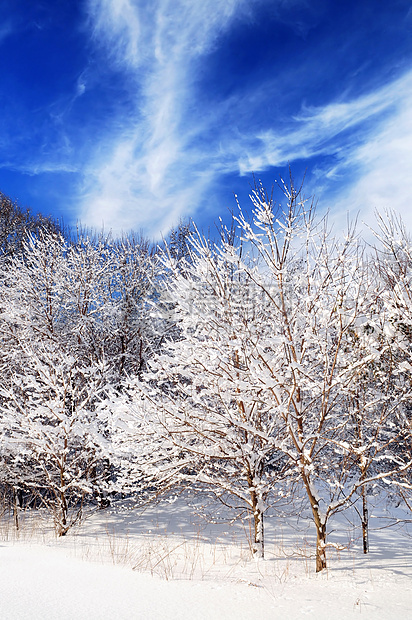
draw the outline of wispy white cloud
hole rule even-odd
[[[244,0],[205,0],[201,3],[195,3],[190,0],[161,0],[151,3],[128,0],[89,0],[89,22],[93,28],[94,41],[110,52],[112,62],[125,72],[131,92],[135,91],[136,101],[135,111],[126,125],[105,137],[105,143],[86,171],[87,182],[83,187],[81,220],[90,225],[103,225],[114,230],[145,227],[149,235],[158,236],[160,231],[165,232],[180,216],[193,212],[199,196],[211,182],[214,172],[210,154],[195,146],[204,129],[203,110],[191,122],[187,113],[190,106],[196,60],[212,49],[219,37],[233,21],[250,9],[251,3]],[[209,160],[205,167],[205,157]]]
[[[66,162],[61,162],[43,161],[45,162],[36,161],[28,162],[17,165],[13,162],[9,161],[4,161],[0,164],[0,168],[19,172],[31,176],[35,176],[50,173],[79,173],[79,168]]]
[[[412,209],[411,205],[412,189],[412,71],[376,92],[374,97],[378,102],[377,106],[387,106],[387,112],[380,121],[363,134],[360,140],[341,150],[339,161],[335,167],[325,171],[334,175],[338,182],[338,189],[332,193],[326,179],[324,195],[325,207],[330,207],[331,218],[340,231],[348,216],[353,219],[357,217],[361,227],[369,238],[368,227],[376,227],[375,212],[393,209],[401,215],[408,229],[412,231]],[[329,200],[326,204],[326,197],[329,193]],[[323,178],[319,178],[320,186]]]
[[[248,19],[259,0],[204,0],[200,3],[186,0],[88,0],[88,16],[94,42],[119,71],[124,72],[130,96],[135,99],[134,109],[127,118],[115,119],[102,136],[96,136],[96,150],[85,169],[85,181],[80,192],[80,219],[87,225],[110,228],[116,231],[143,227],[151,237],[164,232],[183,215],[192,215],[202,202],[199,197],[207,193],[220,174],[233,173],[244,174],[257,173],[298,160],[329,155],[329,163],[318,169],[316,193],[322,198],[333,195],[332,213],[360,210],[363,218],[376,207],[394,206],[406,212],[411,185],[407,182],[412,152],[412,72],[390,83],[357,97],[342,94],[339,101],[332,101],[321,107],[302,107],[300,113],[282,123],[266,120],[257,127],[250,120],[259,115],[260,95],[243,91],[208,109],[194,97],[199,62],[218,45],[220,39],[236,20]],[[278,85],[275,78],[261,87],[274,96]],[[78,80],[77,95],[83,95],[86,81]],[[192,111],[198,105],[198,114]]]
[[[315,195],[319,199],[320,209],[329,210],[329,220],[338,231],[346,228],[348,220],[358,219],[359,227],[370,240],[372,236],[369,229],[375,225],[375,212],[393,208],[401,215],[407,227],[412,231],[412,70],[365,95],[328,104],[318,108],[303,108],[300,114],[289,120],[280,131],[270,129],[257,134],[260,142],[250,146],[251,136],[245,136],[239,152],[245,153],[238,161],[240,174],[262,171],[296,161],[306,159],[310,170],[310,159],[323,155],[324,164],[313,169],[311,185],[306,187],[307,193]]]
[[[273,166],[279,166],[293,160],[304,159],[324,154],[337,155],[345,159],[345,151],[352,153],[353,143],[353,131],[358,130],[355,140],[369,140],[370,134],[364,124],[373,122],[370,132],[375,133],[386,118],[393,119],[401,113],[400,92],[403,98],[412,98],[412,73],[411,73],[366,95],[349,100],[329,103],[321,107],[303,107],[300,113],[287,121],[279,130],[269,129],[256,134],[260,142],[249,148],[245,139],[244,156],[239,158],[239,169],[242,174],[264,170]]]
[[[79,97],[83,95],[86,91],[86,81],[84,75],[82,74],[78,79],[76,85],[76,94],[75,92],[76,97]]]
[[[140,14],[139,7],[131,0],[89,0],[88,5],[88,10],[91,27],[93,31],[93,36],[103,44],[112,57],[113,57],[121,64],[129,63],[131,67],[135,67],[139,65],[144,54],[140,36]]]

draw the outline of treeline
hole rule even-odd
[[[412,243],[400,220],[393,215],[377,217],[376,248],[367,247],[352,228],[340,237],[333,237],[325,219],[319,218],[292,183],[283,186],[285,198],[283,208],[258,185],[252,193],[253,212],[249,218],[240,208],[230,228],[222,227],[217,241],[201,234],[194,225],[180,225],[162,247],[153,248],[145,239],[131,235],[117,240],[105,235],[65,234],[55,224],[26,216],[28,225],[5,235],[2,242],[0,426],[1,440],[0,481],[5,499],[17,511],[19,504],[47,506],[61,536],[80,518],[86,505],[105,504],[112,493],[134,494],[139,501],[148,501],[169,490],[188,487],[205,489],[238,514],[248,511],[254,523],[254,551],[264,555],[264,513],[279,501],[301,510],[302,498],[310,510],[317,533],[316,570],[326,568],[327,530],[332,515],[354,506],[359,513],[365,553],[368,549],[368,493],[389,492],[410,507],[411,467]]]

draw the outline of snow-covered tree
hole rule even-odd
[[[362,407],[357,409],[358,418],[368,416],[368,429],[375,429],[375,433],[359,434],[348,442],[348,427],[353,423],[354,407],[349,405],[371,366],[377,365],[386,349],[381,337],[382,327],[373,312],[378,291],[368,278],[364,266],[364,250],[351,229],[343,240],[333,239],[324,221],[316,220],[313,210],[307,208],[299,190],[292,183],[284,189],[289,205],[283,213],[277,213],[274,203],[259,186],[252,195],[254,220],[251,224],[241,212],[238,219],[244,241],[251,246],[261,263],[245,262],[245,271],[268,301],[267,321],[271,323],[272,342],[262,343],[255,367],[253,381],[262,387],[261,398],[276,412],[281,422],[282,432],[277,436],[276,445],[288,458],[307,496],[317,533],[316,570],[322,570],[326,565],[327,524],[330,517],[353,501],[363,486],[384,475],[371,466],[387,456],[388,433],[393,422],[391,418],[392,408],[381,406],[388,397],[379,385],[375,394],[363,398]],[[363,465],[356,470],[352,465],[357,461]],[[356,344],[362,341],[362,355]],[[387,477],[392,470],[389,465],[385,470]]]
[[[240,498],[250,507],[255,523],[255,544],[263,553],[263,515],[268,497],[276,491],[276,483],[287,471],[289,480],[299,483],[306,494],[317,533],[316,570],[326,568],[327,525],[332,515],[355,501],[364,486],[393,472],[389,465],[382,471],[371,466],[388,458],[388,437],[393,409],[380,407],[388,396],[380,387],[374,395],[359,392],[359,387],[374,364],[376,368],[386,349],[381,327],[373,313],[377,292],[365,276],[363,250],[352,229],[341,242],[333,238],[324,221],[318,220],[292,184],[284,189],[288,206],[282,212],[259,185],[252,194],[253,222],[249,222],[240,209],[237,219],[241,239],[222,239],[216,246],[198,234],[192,238],[191,257],[183,269],[170,258],[168,264],[173,276],[167,288],[173,302],[182,337],[153,360],[145,393],[166,445],[174,446],[174,459],[192,455],[193,468],[181,470],[181,475],[192,474],[193,479],[219,488],[219,494]]]
[[[411,380],[412,360],[412,240],[406,229],[402,219],[393,212],[378,216],[379,230],[375,233],[379,242],[376,259],[376,270],[382,282],[383,290],[381,298],[382,308],[387,317],[387,329],[391,337],[391,354],[394,370],[392,379],[394,399],[396,399],[398,416],[396,427],[399,438],[392,450],[394,461],[398,464],[399,472],[388,481],[397,487],[399,493],[409,507],[412,507],[412,384]]]
[[[396,455],[404,434],[404,415],[396,385],[396,368],[393,355],[393,330],[378,298],[371,305],[371,311],[367,322],[363,322],[362,328],[353,331],[350,353],[354,363],[359,363],[374,350],[378,352],[375,359],[366,364],[360,364],[359,372],[352,382],[346,396],[347,420],[343,442],[346,456],[346,469],[352,465],[354,469],[353,477],[360,485],[352,501],[361,519],[363,547],[364,554],[369,552],[369,520],[368,497],[369,493],[378,494],[379,490],[386,489],[393,476],[397,475],[399,466],[402,470],[402,463]],[[356,496],[361,499],[361,509],[356,508]]]
[[[263,518],[268,499],[284,469],[284,462],[275,446],[278,418],[261,397],[261,387],[250,383],[250,366],[255,363],[257,343],[265,336],[271,338],[264,324],[265,316],[253,297],[246,298],[252,282],[240,268],[238,249],[224,242],[220,247],[214,247],[198,232],[192,239],[190,256],[184,267],[171,256],[165,260],[173,276],[166,282],[167,298],[172,304],[180,335],[178,340],[168,342],[162,353],[150,362],[150,372],[146,374],[145,388],[137,385],[137,391],[146,395],[143,403],[137,396],[136,415],[143,410],[157,436],[157,450],[152,451],[151,466],[157,458],[158,479],[190,482],[213,490],[220,500],[242,510],[249,509],[254,521],[254,548],[263,556]]]
[[[0,257],[6,264],[10,258],[17,255],[21,255],[24,251],[24,244],[28,234],[37,235],[45,232],[58,234],[60,228],[58,224],[50,218],[42,216],[41,214],[34,215],[29,209],[22,209],[18,203],[7,196],[0,192]]]
[[[114,242],[115,269],[111,284],[111,296],[114,307],[112,313],[110,350],[108,354],[115,362],[119,377],[139,375],[145,367],[148,360],[159,345],[159,341],[163,335],[153,318],[153,307],[158,300],[157,289],[157,281],[159,266],[158,257],[147,241],[142,237],[132,234]]]
[[[110,472],[110,459],[98,448],[100,431],[107,436],[107,429],[96,427],[96,405],[112,385],[117,385],[126,371],[137,373],[150,353],[150,346],[157,335],[152,328],[150,296],[152,292],[153,258],[145,245],[129,240],[113,242],[102,236],[94,238],[80,235],[70,243],[59,236],[43,233],[27,239],[23,256],[12,257],[4,274],[5,284],[0,291],[2,312],[0,321],[2,342],[1,361],[2,374],[0,399],[2,426],[8,421],[8,434],[20,431],[18,441],[10,442],[3,458],[9,478],[17,483],[20,468],[20,485],[33,490],[41,488],[41,497],[56,497],[56,468],[66,466],[75,456],[75,464],[65,471],[59,489],[69,489],[75,499],[74,488],[96,493],[106,485],[103,479]],[[66,518],[65,499],[61,504],[59,531],[64,532]],[[38,465],[32,467],[27,455],[31,452],[36,455]],[[88,434],[87,427],[98,432],[94,439]],[[82,443],[80,432],[82,428],[86,434]],[[40,480],[48,471],[49,463],[49,479]],[[51,440],[50,427],[56,429]],[[12,468],[10,462],[21,464]],[[21,449],[25,440],[27,449]]]
[[[6,433],[6,448],[8,452],[6,467],[10,479],[15,480],[15,485],[30,490],[37,500],[49,510],[53,517],[57,533],[63,536],[82,515],[84,498],[92,498],[97,489],[101,490],[102,481],[96,482],[95,470],[105,453],[104,429],[99,425],[95,412],[96,402],[103,388],[101,384],[104,371],[97,366],[82,367],[69,353],[64,353],[50,342],[31,348],[28,344],[20,350],[24,372],[13,371],[11,387],[0,387],[0,394],[2,401],[0,409]]]
[[[69,512],[70,505],[77,505],[87,488],[92,488],[88,481],[92,462],[98,457],[89,427],[92,422],[92,412],[102,378],[96,371],[97,364],[89,358],[80,355],[77,329],[70,292],[71,279],[67,259],[67,245],[60,236],[43,234],[28,239],[23,256],[12,257],[5,276],[5,287],[1,290],[2,376],[0,389],[2,425],[6,427],[7,449],[4,459],[9,477],[16,485],[29,490],[52,510],[58,532],[63,535],[72,522]]]

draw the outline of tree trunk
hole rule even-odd
[[[315,524],[316,528],[317,537],[316,548],[316,572],[320,572],[327,568],[326,553],[326,541],[327,533],[326,522],[326,518],[322,519],[317,502],[313,501],[311,506]],[[310,498],[314,500],[313,494],[311,492]]]
[[[19,530],[19,525],[18,506],[18,498],[15,487],[13,487],[13,511],[14,519],[16,530]]]
[[[304,473],[303,479],[308,495],[311,507],[317,534],[316,553],[316,572],[320,572],[327,568],[326,554],[327,522],[327,517],[322,515],[319,508],[317,494],[314,490],[308,477]]]
[[[264,516],[258,494],[254,486],[254,480],[249,473],[248,478],[254,522],[254,530],[253,553],[264,559]]]
[[[368,513],[367,498],[366,489],[364,485],[362,488],[362,524],[363,546],[363,553],[368,555],[369,551],[369,543],[368,528],[369,522],[368,524],[369,518]]]
[[[319,525],[315,520],[317,532],[316,558],[316,572],[320,572],[327,568],[326,555],[325,546],[326,548],[326,524],[319,523]]]
[[[257,505],[254,510],[254,543],[253,552],[259,556],[259,557],[264,558],[264,517],[263,513]]]
[[[64,490],[64,472],[62,468],[60,471],[60,507],[61,521],[59,525],[59,533],[58,531],[59,536],[65,536],[69,528],[67,526],[68,506]]]

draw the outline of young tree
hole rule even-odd
[[[393,398],[397,404],[396,428],[399,440],[392,446],[392,459],[398,466],[399,470],[396,475],[384,481],[395,486],[408,507],[411,508],[412,482],[412,419],[411,415],[412,391],[411,377],[412,363],[412,241],[401,218],[393,212],[389,212],[384,215],[378,215],[379,230],[375,233],[379,243],[376,253],[376,271],[382,282],[383,291],[382,298],[382,309],[387,317],[387,326],[391,339],[391,356],[394,369],[392,381]]]
[[[404,424],[402,408],[399,403],[396,387],[396,379],[393,355],[391,329],[387,322],[385,312],[371,312],[369,322],[352,334],[351,352],[354,362],[360,362],[373,348],[381,353],[367,365],[361,365],[358,375],[354,379],[348,392],[346,405],[348,418],[345,430],[344,444],[350,447],[345,450],[346,458],[345,469],[350,470],[351,464],[355,471],[354,476],[359,482],[360,486],[355,495],[355,507],[356,511],[356,496],[360,495],[361,507],[360,514],[362,529],[363,553],[369,553],[369,525],[368,492],[373,489],[378,490],[384,481],[384,487],[397,472],[400,462],[395,455],[402,440]],[[379,304],[374,304],[376,311]]]
[[[107,427],[98,429],[95,439],[88,437],[87,442],[93,449],[81,451],[82,442],[76,434],[81,426],[96,425],[96,406],[112,386],[121,387],[121,381],[128,373],[139,374],[158,336],[150,316],[152,309],[154,257],[144,241],[130,238],[114,242],[102,235],[94,237],[82,234],[68,242],[59,236],[42,233],[36,237],[30,236],[25,243],[23,256],[12,256],[5,273],[5,286],[0,290],[2,311],[0,322],[3,347],[1,354],[2,369],[1,392],[3,415],[11,421],[14,415],[26,432],[19,435],[19,447],[25,440],[41,465],[31,468],[33,475],[36,469],[37,482],[30,481],[25,472],[21,477],[32,489],[39,488],[41,475],[47,475],[46,462],[50,465],[49,489],[46,494],[47,481],[43,480],[42,495],[56,498],[55,470],[58,462],[63,469],[71,460],[62,457],[64,450],[69,450],[71,457],[78,451],[83,460],[83,474],[75,473],[74,465],[64,469],[65,482],[60,485],[61,506],[59,531],[63,532],[67,518],[63,488],[92,489],[99,498],[103,491],[112,466],[108,454],[97,449],[102,433],[107,437]],[[51,445],[44,443],[50,434],[50,426],[59,430]],[[26,426],[20,421],[27,406]],[[36,434],[37,453],[30,436]],[[13,454],[8,452],[7,460],[13,459]],[[44,441],[39,439],[44,432]],[[53,461],[50,451],[55,454]]]
[[[5,278],[7,286],[1,290],[2,300],[1,332],[4,346],[2,353],[2,377],[0,387],[0,412],[8,433],[6,467],[11,479],[28,489],[52,510],[58,533],[63,535],[73,521],[69,516],[70,505],[81,508],[81,498],[92,485],[90,474],[101,451],[97,449],[98,431],[93,413],[96,400],[108,373],[104,363],[87,356],[81,348],[81,332],[77,318],[83,305],[79,297],[73,302],[71,286],[75,275],[70,268],[67,245],[60,236],[42,234],[28,239],[23,257],[14,256],[8,266]]]
[[[254,221],[250,224],[241,212],[238,220],[244,240],[251,245],[260,261],[259,269],[247,262],[244,269],[268,301],[270,313],[266,316],[278,341],[262,346],[255,369],[254,381],[262,386],[261,398],[276,411],[283,428],[275,444],[288,458],[307,496],[316,529],[316,571],[326,568],[327,523],[330,517],[353,501],[358,491],[372,481],[391,474],[390,466],[384,472],[372,471],[372,465],[382,459],[388,445],[387,433],[393,421],[386,407],[383,415],[381,407],[388,395],[378,389],[371,400],[365,399],[362,406],[362,417],[367,414],[369,427],[377,431],[367,436],[359,432],[354,444],[348,442],[348,429],[355,409],[347,406],[371,366],[378,363],[386,349],[380,338],[379,320],[371,332],[370,328],[374,320],[374,306],[377,294],[366,276],[363,250],[352,229],[342,241],[333,239],[325,223],[316,220],[312,208],[307,209],[301,195],[301,188],[295,189],[292,180],[289,187],[283,186],[289,205],[283,214],[276,214],[274,203],[259,186],[252,196],[254,205]],[[360,339],[363,344],[362,356],[356,349],[355,343]],[[363,465],[355,472],[351,464],[357,460]],[[269,380],[261,380],[265,373]]]
[[[368,369],[380,360],[385,350],[378,323],[371,336],[370,329],[376,292],[365,277],[363,250],[352,230],[340,243],[331,236],[324,221],[316,220],[312,208],[307,209],[298,189],[292,184],[284,189],[288,202],[285,212],[279,212],[262,187],[257,187],[251,196],[254,207],[252,223],[240,212],[237,219],[243,243],[223,240],[216,247],[198,234],[192,241],[191,261],[177,270],[172,259],[168,264],[174,275],[168,288],[181,330],[181,340],[169,344],[166,352],[154,359],[146,393],[166,440],[177,449],[179,455],[193,454],[193,474],[196,480],[214,484],[223,491],[248,503],[254,515],[256,547],[263,551],[263,515],[266,497],[275,489],[274,481],[287,463],[289,477],[301,484],[309,503],[317,535],[316,570],[326,568],[327,525],[330,517],[353,501],[364,486],[394,472],[387,466],[384,472],[373,468],[388,447],[387,428],[392,422],[389,413],[382,414],[380,405],[387,397],[382,391],[370,399],[365,397],[354,416],[353,398]],[[353,437],[353,419],[367,415],[367,428],[377,428],[375,434],[367,434],[364,430]],[[363,347],[361,356],[354,343],[360,339]]]
[[[83,367],[70,355],[61,351],[50,342],[33,348],[28,345],[22,347],[20,353],[24,367],[24,373],[13,372],[11,388],[0,387],[0,394],[2,399],[1,412],[7,431],[7,443],[8,451],[7,468],[9,477],[18,481],[19,485],[30,490],[51,513],[59,536],[65,535],[70,527],[81,518],[85,496],[91,499],[96,491],[93,470],[105,455],[104,447],[106,443],[95,413],[95,403],[102,390],[101,380],[105,373],[97,366]]]
[[[192,483],[212,489],[220,500],[233,506],[237,503],[251,511],[254,523],[254,548],[262,557],[264,552],[263,516],[267,506],[267,500],[285,467],[275,446],[278,419],[260,396],[261,387],[249,383],[250,367],[255,363],[257,343],[267,331],[262,310],[248,294],[251,281],[240,268],[239,249],[224,242],[216,248],[197,232],[191,242],[190,256],[183,266],[170,256],[164,259],[173,276],[166,281],[167,300],[172,304],[180,333],[180,339],[167,342],[162,352],[149,363],[150,370],[145,376],[145,383],[135,385],[137,393],[144,394],[144,401],[137,395],[136,415],[150,420],[152,432],[157,438],[149,462],[152,473],[157,461],[157,480]]]

